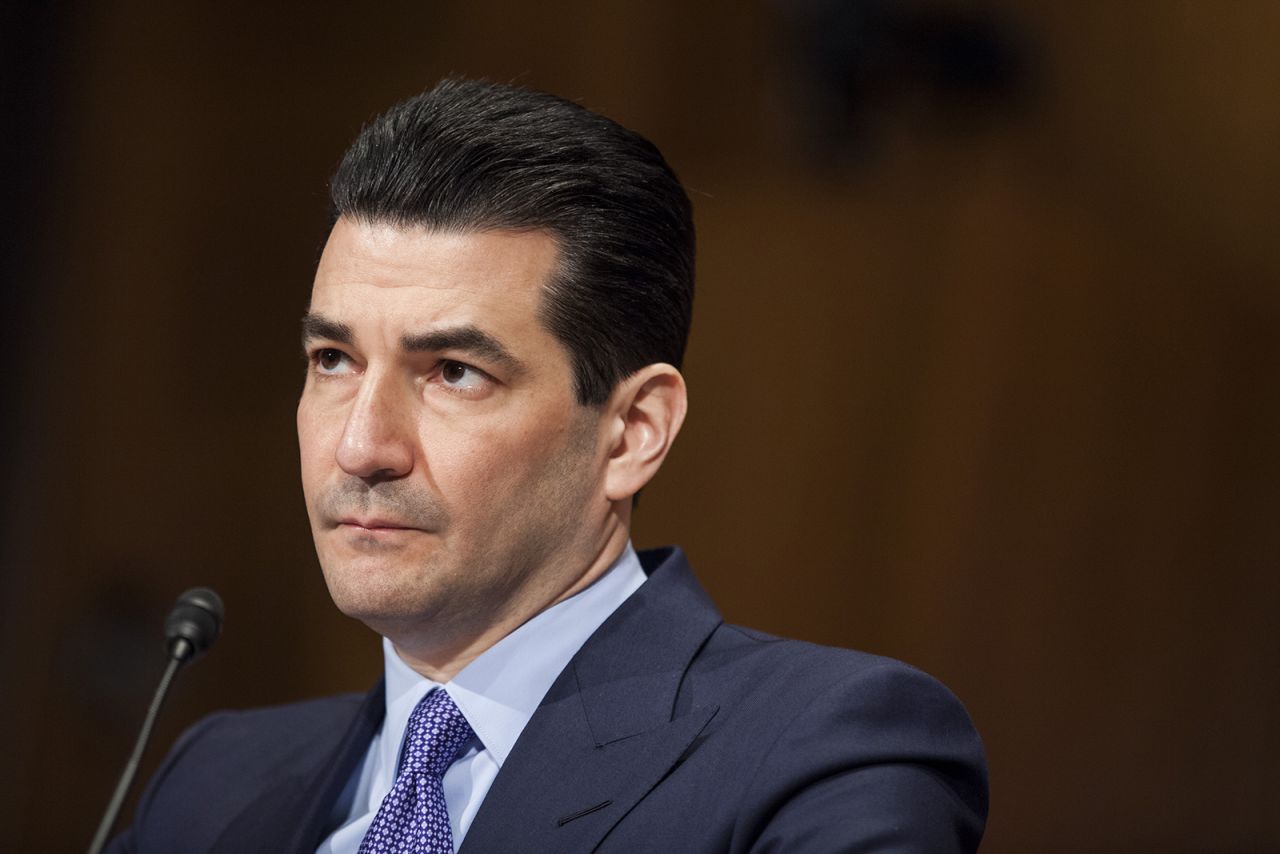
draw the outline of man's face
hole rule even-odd
[[[455,233],[337,221],[317,270],[303,341],[310,363],[297,415],[304,491],[318,555],[332,596],[340,609],[395,640],[434,633],[454,642],[502,620],[523,619],[558,599],[598,554],[600,525],[609,508],[602,483],[605,464],[599,412],[576,403],[569,354],[538,319],[539,302],[557,260],[556,242],[544,232]]]

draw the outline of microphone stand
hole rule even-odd
[[[89,854],[100,854],[116,822],[119,812],[130,789],[160,710],[176,674],[182,665],[196,658],[210,646],[220,633],[224,616],[224,606],[217,594],[209,588],[193,588],[180,596],[165,621],[168,661],[145,718],[134,748],[89,848]]]
[[[152,700],[131,754],[91,844],[89,848],[89,854],[100,854],[115,824],[128,792],[131,787],[160,710],[178,670],[190,656],[192,650],[189,641],[180,637],[173,644],[173,650]]]

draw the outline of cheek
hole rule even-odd
[[[427,477],[441,493],[445,502],[456,507],[460,502],[472,512],[483,511],[483,505],[497,501],[521,479],[523,470],[528,464],[526,454],[520,453],[519,449],[488,435],[462,434],[451,437],[451,441],[437,441],[425,448]]]
[[[309,499],[313,488],[328,469],[335,463],[335,431],[327,419],[321,417],[314,404],[304,399],[299,405],[297,412],[297,429],[300,464],[304,492]]]
[[[562,459],[566,453],[560,433],[510,424],[501,428],[457,434],[451,442],[438,442],[427,450],[428,464],[432,477],[447,503],[475,514],[488,516],[508,512],[513,504],[526,504],[549,485],[540,482],[560,473],[554,462]],[[457,502],[470,502],[470,506],[459,507]]]

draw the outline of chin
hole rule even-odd
[[[361,560],[344,560],[336,567],[325,564],[324,577],[334,604],[345,615],[369,624],[387,620],[396,621],[417,617],[432,610],[428,601],[432,598],[426,589],[419,574],[401,566],[397,562],[365,558]]]

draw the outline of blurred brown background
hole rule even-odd
[[[181,729],[208,711],[368,688],[381,661],[375,636],[332,610],[313,556],[296,474],[293,409],[302,374],[296,331],[326,223],[326,178],[362,121],[448,72],[516,81],[578,99],[655,139],[693,193],[700,233],[699,294],[688,369],[693,409],[685,433],[639,511],[638,545],[681,542],[729,619],[789,635],[901,657],[943,678],[965,701],[988,745],[994,795],[985,852],[1265,851],[1280,848],[1277,605],[1280,601],[1280,410],[1274,385],[1280,362],[1280,7],[1271,2],[895,2],[888,0],[714,2],[190,3],[120,0],[9,5],[3,15],[6,224],[3,309],[7,333],[0,627],[4,683],[0,811],[8,851],[82,850],[89,842],[160,670],[159,624],[174,596],[195,583],[217,587],[230,614],[219,648],[180,679],[147,760],[148,774]]]

